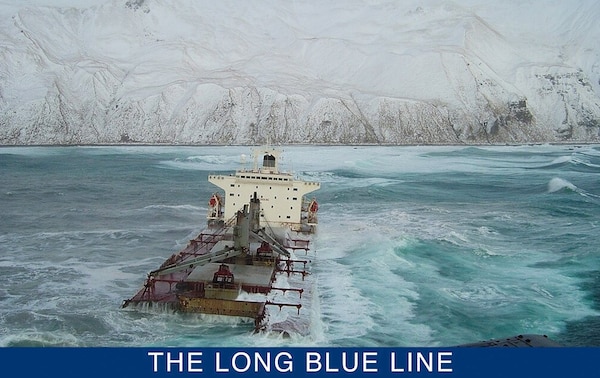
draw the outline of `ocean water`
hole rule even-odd
[[[252,322],[198,315],[185,315],[168,312],[120,309],[122,301],[137,292],[145,277],[204,227],[207,199],[216,189],[206,181],[209,174],[231,172],[240,166],[240,155],[250,153],[250,147],[0,147],[0,346],[379,346],[449,346],[527,333],[541,333],[566,346],[600,346],[600,146],[558,146],[542,145],[494,147],[359,147],[285,146],[283,167],[306,179],[321,181],[321,189],[314,193],[320,202],[319,230],[313,245],[318,257],[312,266],[319,302],[310,314],[314,327],[311,336],[285,338],[274,334],[253,334]]]

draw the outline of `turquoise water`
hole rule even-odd
[[[313,335],[289,338],[252,334],[252,323],[205,316],[122,310],[119,304],[137,291],[148,274],[204,227],[207,200],[215,189],[206,179],[210,173],[229,173],[240,166],[240,155],[251,153],[248,147],[22,147],[0,148],[0,346],[17,346],[446,346],[526,333],[542,333],[565,345],[600,346],[600,253],[597,238],[600,214],[600,146],[442,147],[351,147],[285,146],[283,167],[304,178],[321,181],[319,231],[314,244],[318,257],[312,268],[318,285],[319,307],[310,315],[314,320]]]

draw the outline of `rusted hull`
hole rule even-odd
[[[264,315],[265,302],[256,302],[233,300],[214,298],[191,298],[183,296],[179,296],[179,309],[181,312],[210,314],[243,317],[255,319],[260,318]]]

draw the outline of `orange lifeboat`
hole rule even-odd
[[[221,198],[217,193],[214,193],[211,197],[208,202],[208,212],[207,217],[210,219],[216,219],[220,217],[222,212],[221,207],[222,207],[222,203]]]
[[[318,210],[318,204],[316,200],[317,199],[312,199],[312,200],[309,206],[309,211],[312,213],[316,213]]]

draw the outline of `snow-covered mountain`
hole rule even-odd
[[[65,144],[133,142],[202,144],[311,143],[390,143],[395,144],[456,143],[600,142],[600,8],[596,0],[508,0],[503,2],[482,0],[349,0],[339,1],[219,0],[105,0],[33,0],[0,2],[0,144]]]

